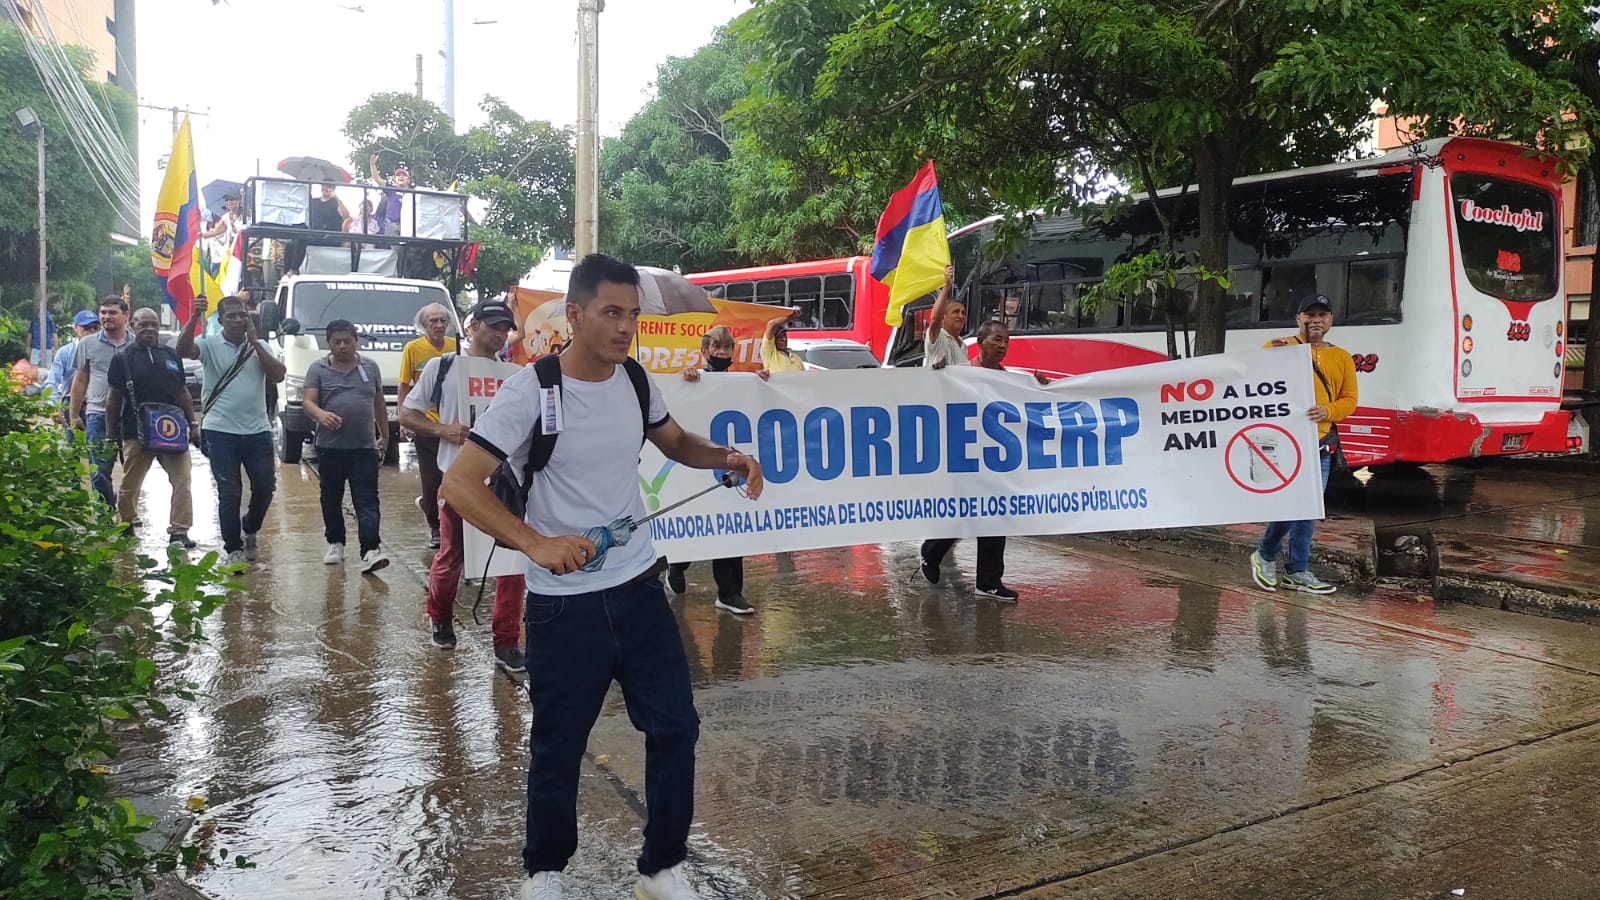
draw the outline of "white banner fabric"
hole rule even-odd
[[[758,457],[766,474],[766,491],[756,503],[721,489],[647,524],[659,552],[678,561],[925,538],[1074,533],[1322,518],[1324,512],[1316,427],[1305,414],[1315,401],[1309,349],[1300,346],[1234,353],[1110,370],[1037,386],[1030,375],[977,368],[853,370],[775,374],[767,382],[745,373],[707,375],[694,385],[672,376],[655,376],[675,420],[686,429]],[[673,464],[647,442],[638,474],[649,513],[713,484],[718,474]],[[469,578],[482,572],[488,538],[466,541]],[[502,548],[494,554],[494,573],[516,555]],[[477,403],[493,391],[479,380]]]

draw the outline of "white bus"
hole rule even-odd
[[[1558,171],[1553,163],[1517,146],[1475,138],[1433,140],[1376,158],[1239,179],[1232,190],[1227,347],[1249,348],[1294,330],[1294,315],[1303,299],[1320,293],[1332,299],[1335,325],[1329,339],[1351,352],[1357,364],[1361,405],[1338,427],[1350,464],[1424,463],[1503,454],[1580,452],[1579,426],[1561,406],[1566,319]],[[996,317],[1013,326],[1007,365],[1062,376],[1167,359],[1164,315],[1148,297],[1081,308],[1077,298],[1119,260],[1158,246],[1158,221],[1148,199],[1109,216],[1061,217],[1040,222],[1022,250],[994,261],[978,251],[993,231],[992,218],[951,233],[951,251],[971,303],[969,328]],[[902,365],[919,357],[930,298],[922,300],[891,340],[885,362]],[[1179,250],[1195,247],[1198,217],[1192,192],[1183,198],[1177,223]],[[1177,204],[1176,192],[1163,192],[1159,203]],[[857,312],[883,320],[881,308]]]

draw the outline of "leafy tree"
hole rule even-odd
[[[489,116],[484,124],[472,127],[465,137],[468,150],[460,171],[466,191],[491,202],[485,224],[526,244],[571,244],[574,239],[575,180],[575,139],[572,129],[553,126],[549,122],[527,120],[496,97],[485,96],[479,107]]]
[[[411,173],[414,185],[441,189],[458,181],[467,155],[467,142],[455,132],[452,122],[439,107],[427,100],[402,92],[382,92],[373,95],[348,114],[343,132],[353,147],[350,162],[353,174],[368,174],[370,155],[378,154],[380,172],[386,174],[403,161]]]
[[[767,149],[783,160],[821,157],[841,173],[908,173],[924,155],[939,160],[942,194],[991,199],[1012,210],[1071,211],[1135,187],[1147,195],[1163,185],[1193,183],[1200,230],[1192,264],[1210,276],[1227,271],[1229,188],[1236,177],[1281,168],[1327,162],[1349,152],[1370,115],[1370,94],[1328,92],[1287,72],[1270,81],[1262,79],[1285,54],[1314,52],[1326,40],[1363,31],[1371,5],[1304,0],[1181,2],[1170,0],[976,0],[963,4],[906,0],[888,6],[864,0],[759,0],[734,28],[757,52],[757,89],[740,111]],[[1205,277],[1198,284],[1194,306],[1197,353],[1220,352],[1225,342],[1224,278]]]
[[[620,137],[605,141],[601,154],[601,179],[606,201],[604,220],[608,248],[636,263],[693,271],[725,268],[746,262],[735,247],[729,161],[736,137],[725,116],[749,89],[743,72],[748,62],[731,39],[721,34],[691,56],[671,58],[659,67],[655,96],[626,124]]]
[[[118,248],[112,259],[112,291],[121,293],[124,286],[128,286],[130,308],[150,308],[159,310],[165,301],[164,289],[160,280],[154,273],[151,263],[151,252],[148,242],[141,240],[137,246]]]
[[[29,61],[14,25],[0,20],[0,110],[8,121],[0,130],[0,295],[6,308],[26,316],[37,301],[37,167],[36,142],[11,125],[10,112],[28,105],[40,116],[46,131],[47,241],[50,306],[58,311],[76,303],[109,245],[108,236],[114,222],[114,210],[68,137],[67,129]],[[129,136],[135,131],[134,102],[118,87],[95,84],[85,77],[90,99]],[[76,48],[69,48],[69,57],[86,72],[89,56]]]
[[[472,275],[467,278],[468,285],[484,298],[501,293],[516,283],[539,262],[542,251],[538,246],[528,244],[491,227],[473,224],[469,226],[469,239],[479,243],[479,251]]]

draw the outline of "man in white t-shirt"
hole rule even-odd
[[[954,266],[945,266],[944,281],[931,310],[925,344],[924,366],[936,369],[942,369],[949,365],[962,365],[968,363],[968,355],[961,337],[966,323],[966,305],[957,299],[953,299]]]
[[[635,892],[643,900],[678,900],[697,896],[682,870],[693,812],[694,756],[699,720],[693,705],[689,672],[676,621],[659,581],[666,562],[658,558],[647,528],[634,533],[629,544],[610,547],[591,572],[597,547],[581,533],[628,515],[641,520],[645,513],[637,471],[639,446],[646,437],[670,459],[692,469],[728,469],[744,478],[750,499],[761,494],[761,468],[755,459],[686,432],[670,417],[658,388],[648,382],[647,414],[640,418],[640,399],[627,366],[639,315],[639,273],[631,265],[594,253],[573,267],[565,304],[572,340],[559,358],[561,386],[544,389],[533,366],[504,381],[444,476],[443,497],[466,521],[528,556],[525,654],[533,716],[522,898],[544,900],[562,897],[560,873],[577,847],[576,803],[581,759],[612,680],[620,683],[630,718],[646,736],[647,818]],[[535,424],[548,423],[557,439],[546,466],[532,473],[525,522],[501,504],[485,483],[504,461],[521,473],[533,448]]]
[[[436,439],[436,462],[441,473],[446,472],[470,433],[459,409],[458,379],[466,377],[449,354],[436,356],[427,361],[399,407],[399,424],[419,435]],[[437,502],[439,546],[430,569],[427,588],[427,610],[432,622],[432,644],[446,650],[457,645],[453,624],[453,611],[462,573],[464,552],[462,519],[441,496]],[[501,668],[516,674],[524,671],[524,655],[519,646],[521,611],[526,588],[522,575],[496,577],[491,626],[495,659]],[[484,300],[469,313],[466,354],[476,358],[496,359],[516,321],[513,312],[503,300]],[[445,360],[452,360],[447,370]]]

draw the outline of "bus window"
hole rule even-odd
[[[1261,295],[1262,271],[1256,268],[1232,270],[1228,275],[1229,285],[1225,292],[1226,323],[1229,328],[1251,327],[1261,321]]]
[[[713,297],[726,299],[724,292],[726,285],[722,284],[705,284],[700,286],[705,290],[708,297]]]
[[[783,279],[768,279],[755,283],[755,302],[764,304],[787,305],[787,281]]]
[[[824,276],[823,283],[822,314],[824,328],[847,330],[852,327],[855,304],[854,291],[854,279],[850,274]]]
[[[1401,300],[1404,277],[1404,258],[1390,258],[1377,260],[1350,262],[1347,276],[1343,313],[1337,320],[1347,324],[1387,324],[1401,322]]]
[[[1401,253],[1405,251],[1411,204],[1410,191],[1412,177],[1408,170],[1405,174],[1357,176],[1331,175],[1291,178],[1268,186],[1262,211],[1260,248],[1264,262],[1275,260],[1294,262],[1382,253]]]
[[[755,298],[755,285],[751,282],[735,282],[726,285],[723,298],[734,301],[753,302]]]
[[[1294,322],[1300,303],[1318,293],[1316,265],[1276,265],[1265,268],[1262,273],[1262,291],[1265,303],[1264,321],[1271,323]]]
[[[1555,296],[1560,259],[1552,194],[1536,187],[1482,175],[1459,173],[1450,177],[1454,219],[1462,262],[1471,285],[1480,292],[1511,301],[1542,301]]]
[[[811,328],[826,327],[820,324],[822,280],[819,276],[805,276],[788,279],[788,297],[787,304],[800,310],[795,316],[797,328]]]

